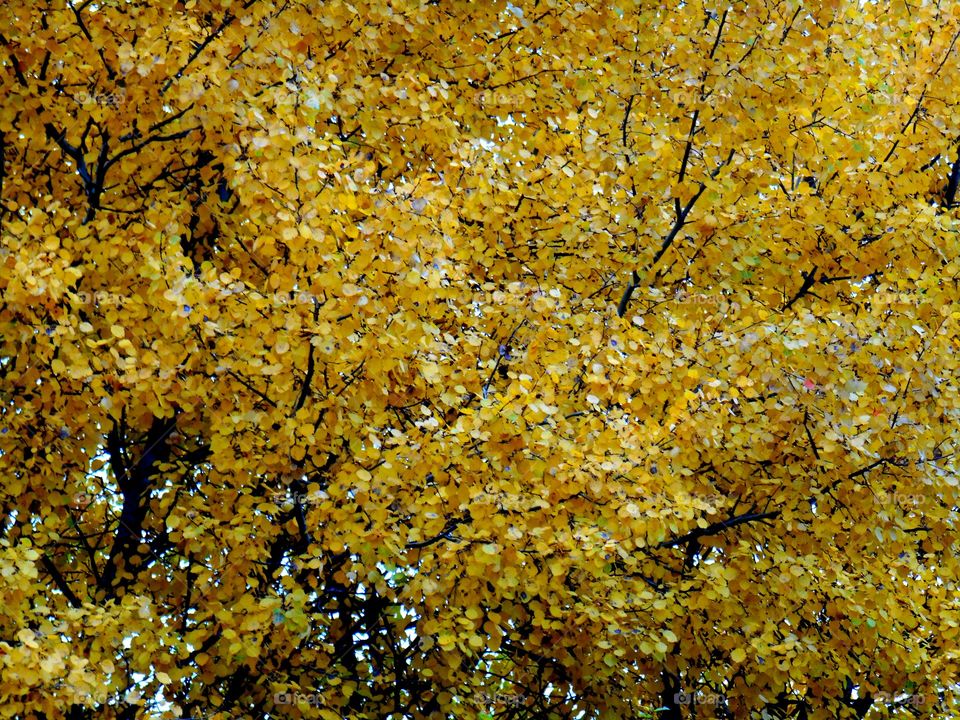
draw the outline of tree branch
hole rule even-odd
[[[82,604],[78,597],[74,594],[63,576],[52,560],[45,554],[41,557],[41,561],[44,567],[51,576],[59,590],[61,591],[73,608],[80,608]]]
[[[679,537],[664,541],[658,544],[656,548],[667,548],[676,547],[705,536],[715,535],[727,529],[751,522],[768,520],[776,518],[781,514],[779,510],[762,513],[751,512],[746,513],[713,523],[705,528],[699,528]]]
[[[623,142],[624,147],[628,152],[628,160],[629,158],[629,154],[630,144],[628,138],[627,132],[631,110],[636,94],[632,94],[628,99],[627,104],[621,126],[622,144]]]
[[[723,12],[719,25],[718,31],[712,48],[709,57],[712,61],[714,58],[720,42],[729,10],[727,7]]]
[[[192,63],[199,57],[208,46],[218,38],[237,17],[231,12],[227,12],[218,26],[201,42],[196,45],[194,50],[183,65],[176,71],[174,75],[166,80],[162,86],[160,92],[161,97],[166,93],[176,80],[179,80]],[[248,0],[242,6],[243,9],[249,9],[257,0]]]
[[[159,465],[169,460],[172,449],[166,440],[176,427],[176,416],[166,420],[155,417],[144,441],[144,448],[137,462],[130,466],[124,457],[124,433],[115,422],[107,437],[107,450],[117,483],[123,498],[121,513],[114,540],[107,563],[100,577],[99,587],[111,597],[115,597],[115,581],[121,563],[126,564],[134,555],[141,540],[149,503],[150,485]]]
[[[632,273],[632,277],[631,281],[625,289],[617,308],[617,314],[619,317],[623,317],[633,293],[640,284],[640,279],[635,269]]]
[[[675,240],[681,230],[686,223],[686,219],[696,202],[701,196],[706,189],[706,185],[701,183],[697,192],[680,211],[670,232],[664,240],[657,252],[649,264],[648,269],[653,269]]]
[[[678,179],[678,184],[682,184],[685,177],[686,170],[692,148],[694,137],[696,133],[696,128],[699,115],[699,107],[693,113],[687,141],[685,147]]]
[[[945,194],[946,207],[951,210],[955,204],[955,200],[958,188],[958,184],[960,184],[960,150],[958,150],[957,158],[954,162],[951,169]]]

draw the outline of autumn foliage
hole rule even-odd
[[[0,716],[29,720],[365,718],[956,718],[960,626],[957,450],[960,244],[957,189],[960,182],[960,3],[776,2],[464,1],[10,1],[0,11]]]

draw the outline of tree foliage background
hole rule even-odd
[[[470,3],[458,0],[99,2],[0,4],[0,331],[0,716],[20,718],[301,718],[956,717],[958,603],[956,459],[960,160],[960,4],[924,2],[638,3],[552,0]]]

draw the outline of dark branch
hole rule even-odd
[[[809,293],[811,289],[816,282],[816,268],[809,271],[801,271],[803,281],[800,288],[797,292],[783,307],[782,311],[788,310],[799,300]]]
[[[809,412],[805,411],[803,423],[809,443],[816,459],[820,461],[820,455],[809,426]]]
[[[954,208],[956,195],[960,181],[960,150],[958,150],[958,155],[952,166],[945,194],[945,203],[947,208],[950,209]]]
[[[628,99],[621,127],[622,142],[629,155],[630,145],[627,134],[631,109],[636,95],[632,94]]]
[[[723,13],[719,25],[718,31],[712,48],[709,57],[712,61],[714,57],[719,45],[725,25],[728,14],[729,8],[726,8]]]
[[[674,224],[670,232],[664,240],[649,265],[649,269],[653,269],[675,240],[679,233],[686,223],[686,220],[696,201],[701,197],[706,188],[706,184],[701,184],[697,192],[682,209],[678,215]]]
[[[120,518],[108,560],[100,579],[99,588],[115,598],[115,581],[121,564],[127,564],[134,556],[142,538],[149,502],[151,484],[159,465],[168,461],[171,454],[171,448],[166,439],[176,427],[176,416],[170,419],[154,418],[144,441],[144,448],[136,463],[130,464],[126,458],[125,445],[125,428],[115,423],[107,436],[107,449],[116,481],[123,498]]]
[[[705,528],[698,528],[679,537],[664,541],[658,544],[656,548],[668,548],[680,546],[703,537],[717,534],[725,530],[744,524],[757,521],[763,521],[776,518],[780,515],[780,511],[772,511],[763,513],[752,512],[734,516],[725,520],[713,523]]]
[[[201,42],[196,45],[194,50],[183,65],[177,70],[173,77],[168,78],[161,87],[160,94],[162,96],[166,93],[176,80],[180,79],[184,73],[212,42],[219,38],[227,28],[237,17],[231,12],[227,12],[218,26]],[[248,0],[242,5],[243,9],[247,9],[257,1],[255,0]]]
[[[79,599],[73,592],[67,583],[66,580],[53,562],[47,555],[43,555],[41,561],[44,567],[51,576],[59,590],[61,591],[73,608],[80,608],[82,604]]]
[[[460,518],[449,519],[446,523],[442,531],[435,536],[427,540],[421,541],[414,541],[406,543],[405,547],[408,549],[421,549],[437,543],[443,540],[457,541],[451,534],[459,525],[470,522],[471,517],[467,514]]]
[[[800,4],[797,8],[795,12],[790,21],[785,28],[780,39],[779,44],[782,45],[786,40],[789,34],[796,19],[802,10],[804,5]]]
[[[312,343],[309,346],[306,372],[302,386],[298,397],[294,405],[292,414],[294,414],[302,408],[309,393],[315,370],[315,360],[314,353],[315,349]],[[313,317],[315,323],[318,320],[319,312],[319,303],[314,299],[314,310]]]
[[[690,154],[692,150],[693,142],[696,132],[696,128],[699,115],[699,109],[696,109],[691,118],[691,123],[685,147],[680,169],[678,183],[683,183],[685,176]]]
[[[2,34],[0,34],[0,44],[7,48],[10,58],[10,63],[18,82],[21,87],[27,87],[27,82],[22,70],[19,60],[13,51],[7,38]]]

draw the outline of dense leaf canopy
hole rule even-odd
[[[956,717],[959,624],[956,454],[959,242],[956,203],[960,171],[960,3],[769,0],[729,4],[574,1],[248,0],[18,2],[0,3],[0,713],[24,720],[322,718],[718,718]]]

